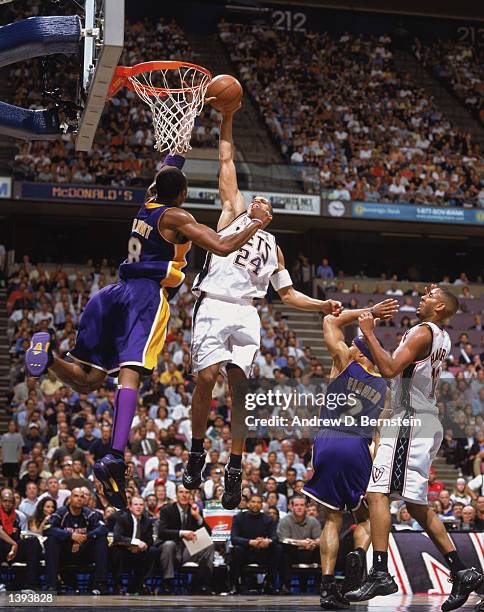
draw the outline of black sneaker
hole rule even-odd
[[[449,579],[453,584],[451,593],[446,601],[441,605],[441,611],[446,612],[457,609],[464,605],[471,593],[478,588],[484,579],[483,575],[473,568],[458,571],[458,572]]]
[[[365,601],[379,595],[388,595],[396,593],[398,590],[398,586],[391,575],[385,571],[377,571],[372,569],[368,575],[364,583],[357,589],[346,593],[346,598],[351,602]]]
[[[474,612],[484,612],[484,599],[477,604],[476,605],[474,609]]]
[[[203,450],[202,452],[190,452],[187,464],[182,476],[182,483],[185,488],[189,490],[197,489],[202,484],[202,471],[205,464],[206,454]]]
[[[345,576],[342,587],[342,593],[345,594],[350,591],[355,591],[360,588],[367,578],[367,574],[366,557],[357,551],[352,551],[346,556],[345,563]]]
[[[225,470],[224,479],[224,487],[225,489],[222,498],[222,506],[226,509],[231,510],[237,508],[241,501],[241,493],[242,471],[243,470],[231,467],[227,467]]]
[[[93,469],[94,475],[102,484],[104,494],[111,505],[118,509],[124,509],[127,507],[126,488],[126,482],[125,475],[127,466],[123,458],[110,454],[108,454],[94,464]]]
[[[350,603],[341,592],[338,585],[335,582],[327,584],[322,584],[320,591],[320,607],[324,610],[333,610],[346,609],[350,607]]]

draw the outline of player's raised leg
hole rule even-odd
[[[50,334],[46,332],[38,332],[33,334],[31,344],[25,355],[25,367],[30,376],[38,377],[45,373],[48,369],[55,373],[60,380],[71,387],[76,391],[80,393],[89,393],[99,388],[103,383],[106,377],[106,372],[101,369],[83,365],[79,363],[72,363],[65,360],[54,355],[51,346],[51,341]]]

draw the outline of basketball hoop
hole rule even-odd
[[[109,98],[113,97],[121,87],[127,87],[138,95],[150,108],[153,122],[155,143],[154,148],[161,153],[182,154],[190,150],[190,139],[195,119],[203,109],[205,93],[212,77],[208,70],[195,64],[176,61],[151,61],[138,64],[132,67],[118,66],[109,89]]]

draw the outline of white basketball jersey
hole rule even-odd
[[[448,333],[432,322],[426,322],[417,325],[405,333],[401,341],[400,346],[410,338],[420,326],[427,326],[432,331],[432,343],[430,354],[425,359],[411,363],[392,383],[392,407],[397,410],[406,407],[410,407],[417,411],[436,412],[435,390],[439,380],[443,363],[451,351],[451,342]]]
[[[277,247],[275,237],[264,230],[258,230],[254,236],[239,250],[224,257],[208,252],[203,269],[197,276],[194,282],[192,290],[197,296],[202,292],[221,299],[240,300],[255,298],[261,298],[266,295],[271,275],[278,269]],[[228,226],[218,232],[222,237],[238,232],[248,225],[251,221],[246,212],[239,216]]]

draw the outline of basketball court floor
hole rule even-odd
[[[217,609],[238,612],[246,611],[285,612],[301,609],[308,612],[314,612],[321,610],[318,599],[315,595],[299,596],[217,596],[164,596],[160,597],[120,596],[105,596],[101,597],[81,596],[59,596],[55,603],[44,606],[35,605],[36,610],[48,610],[54,607],[66,610],[74,608],[89,608],[98,612],[107,612],[115,608],[122,608],[126,610],[143,609],[143,612],[152,612],[170,608],[175,609],[179,612],[193,612],[197,610],[210,610]],[[420,612],[424,611],[439,612],[445,596],[411,595],[405,596],[395,595],[386,597],[378,597],[369,602],[353,604],[349,610],[353,609],[357,612],[371,611],[378,612]],[[34,606],[24,607],[16,605],[6,606],[3,597],[0,601],[0,609],[7,607],[14,607],[17,612],[27,612]],[[467,610],[472,610],[480,598],[473,594],[462,609]]]

